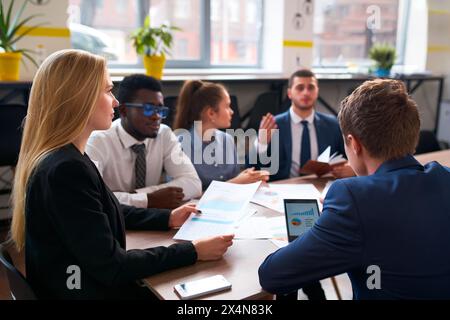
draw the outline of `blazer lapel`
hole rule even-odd
[[[328,138],[328,131],[323,121],[322,121],[318,112],[315,112],[314,120],[314,124],[316,131],[318,145],[319,155],[330,145],[332,140]]]
[[[279,125],[280,133],[280,144],[282,144],[283,145],[284,157],[286,160],[286,162],[290,163],[291,159],[292,149],[292,142],[291,121],[289,111],[285,113],[285,115],[279,120],[281,120]]]

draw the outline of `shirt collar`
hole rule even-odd
[[[411,155],[407,155],[401,158],[386,161],[376,170],[375,174],[381,174],[394,171],[405,168],[411,167],[415,167],[420,170],[424,171],[424,167]]]
[[[121,120],[122,119],[117,119],[118,123],[116,127],[118,137],[123,145],[124,148],[127,149],[136,144],[144,144],[147,149],[149,138],[147,138],[143,141],[140,141],[136,139],[127,132],[125,130],[122,125]]]
[[[298,124],[302,122],[300,121],[306,120],[310,125],[314,123],[314,121],[315,111],[313,110],[310,116],[309,116],[305,119],[303,119],[296,114],[293,109],[293,107],[291,107],[289,112],[290,112],[291,121],[295,124]]]

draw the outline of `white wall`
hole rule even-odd
[[[447,75],[446,82],[444,99],[450,100],[450,1],[434,0],[428,0],[429,12],[428,50],[427,69],[435,73]]]

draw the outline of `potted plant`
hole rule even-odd
[[[162,78],[163,69],[166,61],[166,54],[170,54],[170,50],[173,43],[173,37],[172,32],[180,30],[178,27],[163,24],[159,27],[150,27],[150,17],[147,16],[144,23],[144,26],[139,28],[132,34],[131,39],[133,40],[133,44],[138,54],[143,55],[144,65],[146,70],[146,74],[154,77],[158,79]]]
[[[11,1],[9,7],[6,8],[6,6],[3,1],[0,4],[0,81],[17,81],[19,78],[19,72],[20,62],[23,56],[37,66],[36,62],[30,54],[33,50],[23,49],[17,49],[16,44],[19,40],[31,32],[42,24],[37,25],[30,27],[25,27],[26,24],[39,15],[32,15],[26,18],[21,19],[21,17],[28,1],[23,1],[23,4],[14,16],[12,15],[13,7],[15,1]]]
[[[369,50],[369,58],[375,61],[375,67],[374,74],[378,77],[388,77],[396,59],[396,48],[388,44],[376,44]]]

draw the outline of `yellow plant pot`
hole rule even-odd
[[[149,56],[145,55],[144,58],[144,66],[146,70],[146,74],[160,80],[162,79],[163,71],[166,60],[165,56]]]
[[[0,53],[0,81],[15,81],[19,80],[20,62],[22,57],[22,53],[18,52],[6,52],[4,53]]]

